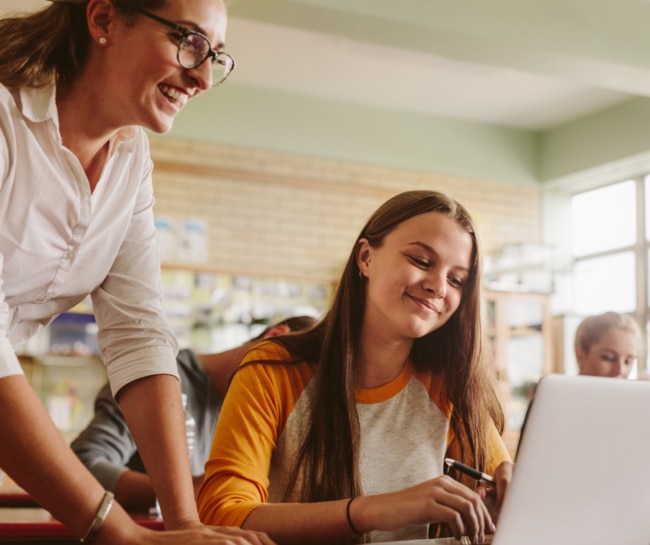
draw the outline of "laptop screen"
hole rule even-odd
[[[550,375],[540,380],[519,446],[513,479],[502,509],[493,541],[495,545],[650,545],[650,382],[582,376]]]

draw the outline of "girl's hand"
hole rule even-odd
[[[499,512],[501,508],[511,481],[514,469],[514,464],[511,462],[502,462],[495,471],[494,478],[497,485],[496,490],[496,504],[497,512]]]
[[[497,468],[494,474],[494,479],[496,483],[496,489],[492,487],[482,486],[478,491],[489,511],[493,521],[496,523],[511,480],[514,468],[514,464],[510,462],[502,462]]]
[[[369,496],[362,496],[356,499],[353,505],[355,526],[361,531],[382,530],[390,531],[410,526],[435,522],[443,522],[448,524],[455,538],[459,539],[463,536],[468,536],[474,544],[484,541],[485,535],[494,532],[495,527],[490,514],[480,495],[461,483],[448,476],[444,475],[398,492]]]

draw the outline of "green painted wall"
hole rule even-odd
[[[584,171],[638,156],[650,151],[650,98],[636,98],[619,105],[564,125],[541,135],[540,144],[540,180],[545,181],[568,176]]]
[[[527,131],[383,110],[239,85],[229,83],[200,96],[187,105],[176,120],[171,137],[346,161],[396,168],[483,179],[516,184],[538,183],[538,135]]]
[[[509,128],[385,110],[229,83],[191,100],[175,122],[169,137],[365,164],[516,184],[535,184],[571,176],[612,163],[617,163],[650,152],[650,98],[638,98],[541,133]]]

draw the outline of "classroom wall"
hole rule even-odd
[[[650,98],[635,98],[621,104],[573,121],[540,134],[539,149],[540,161],[540,178],[547,186],[558,187],[558,185],[571,186],[574,180],[585,180],[581,186],[592,180],[594,185],[615,181],[647,171],[650,167],[650,134],[648,129],[650,122]]]
[[[169,134],[170,138],[264,150],[417,171],[517,185],[556,184],[579,178],[597,179],[594,184],[610,182],[622,169],[627,176],[650,169],[650,139],[647,134],[650,117],[650,98],[636,98],[544,131],[531,131],[424,115],[420,115],[298,95],[229,82],[227,85],[201,95],[187,104]]]
[[[536,185],[539,181],[539,135],[535,132],[493,125],[397,111],[389,111],[375,107],[289,93],[267,88],[258,88],[228,81],[227,84],[200,95],[188,103],[175,121],[169,136],[176,139],[258,149],[283,153],[417,171],[520,185]]]
[[[295,155],[157,136],[151,136],[151,146],[154,163],[155,211],[157,215],[172,218],[194,217],[204,220],[208,230],[208,255],[205,264],[228,271],[262,275],[266,274],[309,279],[336,279],[358,233],[370,214],[387,198],[406,189],[428,188],[446,192],[465,204],[477,220],[485,251],[496,251],[505,243],[540,242],[540,186],[514,185],[477,178],[451,176]]]

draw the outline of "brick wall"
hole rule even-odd
[[[151,151],[155,163],[154,180],[156,200],[155,215],[171,218],[193,217],[202,219],[208,228],[208,266],[229,272],[323,280],[336,279],[358,232],[372,212],[389,197],[403,190],[425,188],[445,192],[460,201],[470,210],[478,224],[485,252],[495,252],[505,243],[540,242],[540,188],[528,185],[520,186],[411,171],[397,170],[261,151],[204,144],[151,136]]]

